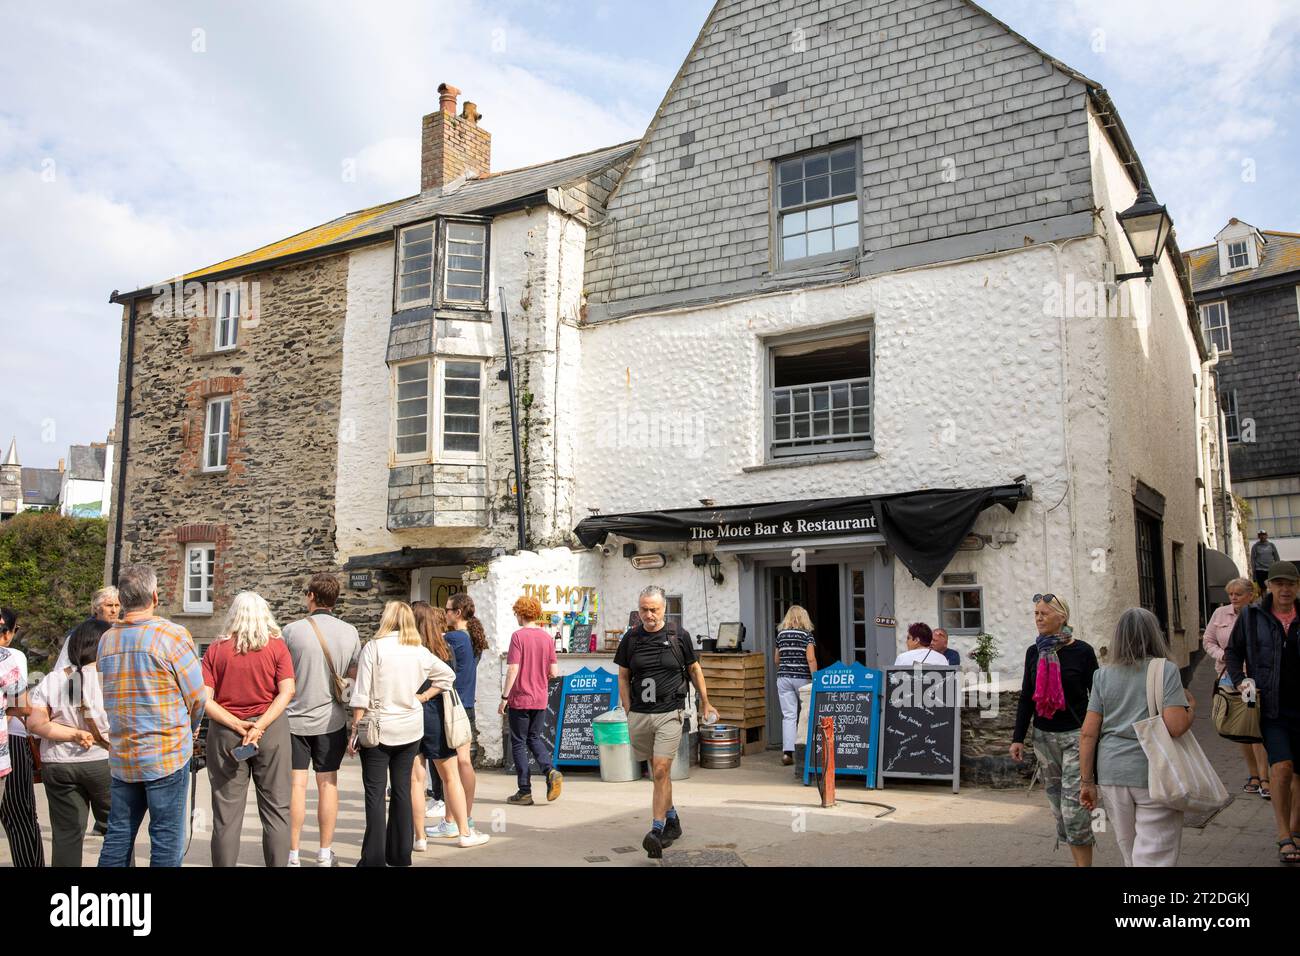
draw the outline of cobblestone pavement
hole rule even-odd
[[[746,759],[734,770],[692,770],[691,778],[675,783],[675,801],[683,818],[684,838],[665,853],[664,865],[737,865],[1070,866],[1068,849],[1054,849],[1054,825],[1040,786],[1033,791],[966,788],[953,795],[948,784],[890,783],[884,790],[866,790],[860,779],[840,778],[836,808],[820,809],[816,788],[799,785],[774,751]],[[415,855],[415,866],[500,865],[605,867],[655,866],[639,847],[649,821],[650,783],[606,784],[593,771],[567,771],[562,799],[529,807],[509,807],[504,799],[515,790],[514,776],[493,769],[479,773],[476,824],[493,835],[488,846],[462,850],[452,840]],[[1200,705],[1194,731],[1219,770],[1235,800],[1202,828],[1185,827],[1181,863],[1185,866],[1277,866],[1270,803],[1239,789],[1247,776],[1238,746],[1216,736],[1208,714],[1213,669],[1207,660],[1197,670],[1192,688]],[[359,763],[350,759],[342,770],[340,823],[333,847],[344,865],[356,863],[364,825]],[[260,865],[260,828],[251,791],[243,835],[242,864]],[[1098,839],[1096,866],[1122,865],[1113,835],[1102,833]],[[314,866],[316,843],[313,794],[302,850],[303,867]],[[197,831],[185,865],[206,866],[210,863],[207,835]],[[89,835],[85,849],[85,864],[94,865],[102,841]],[[147,834],[142,827],[136,850],[138,862],[147,865]],[[198,807],[210,807],[206,774],[200,776]],[[0,865],[11,865],[7,842],[0,840]],[[37,794],[43,824],[49,823],[43,795]]]

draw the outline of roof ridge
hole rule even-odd
[[[471,183],[484,181],[506,175],[511,175],[590,156],[605,152],[611,152],[623,147],[632,146],[640,142],[639,138],[604,147],[598,148],[552,160],[545,161],[524,166],[480,175],[471,180],[467,180],[466,185]]]

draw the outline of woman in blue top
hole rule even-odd
[[[477,735],[475,721],[475,709],[477,666],[483,650],[488,645],[481,622],[476,618],[474,602],[467,593],[459,592],[448,597],[444,610],[449,630],[443,636],[454,657],[452,665],[456,675],[455,687],[471,721],[472,735],[471,741],[457,749],[457,765],[467,804],[467,813],[472,828],[472,811],[476,785],[476,775],[473,767],[472,756]],[[454,839],[459,837],[459,829],[454,821],[445,819],[442,824],[425,828],[429,837],[439,839]]]
[[[813,672],[817,670],[816,643],[812,633],[813,626],[805,609],[798,605],[791,605],[782,621],[775,641],[774,658],[777,676],[777,689],[782,712],[783,765],[792,765],[799,709],[799,689],[811,683]]]

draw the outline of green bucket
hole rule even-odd
[[[610,745],[629,744],[630,742],[627,720],[596,720],[592,723],[594,742],[598,745]]]

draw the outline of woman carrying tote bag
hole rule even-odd
[[[1121,616],[1110,645],[1109,662],[1095,674],[1080,741],[1081,801],[1090,812],[1097,808],[1099,785],[1108,823],[1115,834],[1126,866],[1176,866],[1179,857],[1184,811],[1170,807],[1150,790],[1150,765],[1135,725],[1149,719],[1148,672],[1153,663],[1160,668],[1159,700],[1160,716],[1170,738],[1177,739],[1190,731],[1195,703],[1182,687],[1177,666],[1166,658],[1169,650],[1155,615],[1143,608],[1130,608]]]

